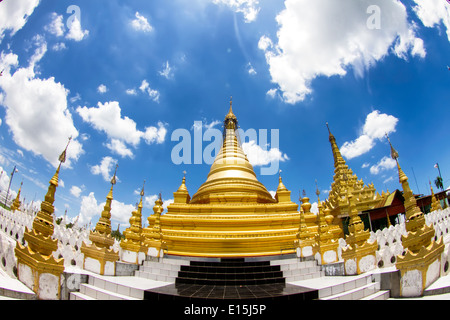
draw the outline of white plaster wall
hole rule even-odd
[[[146,254],[143,252],[139,252],[138,255],[138,263],[140,264],[144,263],[143,262],[146,258]]]
[[[425,287],[427,287],[439,278],[440,274],[440,268],[441,270],[440,263],[440,259],[436,259],[432,264],[430,264],[427,270],[426,275],[426,280]]]
[[[27,265],[25,264],[19,263],[18,268],[18,272],[19,280],[23,283],[29,288],[34,291],[34,278],[32,269]]]
[[[332,263],[337,261],[337,256],[336,251],[332,250],[327,250],[323,255],[323,259],[325,264]]]
[[[371,270],[375,268],[376,267],[376,263],[375,256],[373,255],[367,255],[360,259],[359,264],[359,268],[361,273],[363,273]]]
[[[55,300],[59,299],[58,292],[60,280],[59,277],[49,273],[42,273],[39,277],[39,297],[40,299],[49,300]]]
[[[158,250],[155,248],[150,247],[148,250],[147,255],[154,257],[157,257],[158,255]]]
[[[406,297],[417,297],[422,295],[422,274],[420,270],[409,270],[411,271],[406,271],[400,281],[401,291],[401,296]]]
[[[304,257],[312,256],[313,255],[313,251],[312,246],[306,246],[301,249],[301,256]]]
[[[87,257],[84,262],[84,269],[95,273],[100,274],[101,268],[100,260],[99,262],[98,260],[88,257]]]
[[[121,252],[121,260],[125,262],[132,263],[136,263],[137,261],[137,252],[129,251],[131,250],[126,250],[122,249]]]
[[[353,275],[357,274],[357,267],[356,258],[351,259],[345,260],[345,265],[344,263],[345,269],[346,276],[347,275]]]
[[[105,275],[115,275],[115,262],[108,261],[105,263],[104,274]]]

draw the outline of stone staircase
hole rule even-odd
[[[380,285],[371,273],[357,276],[341,276],[333,277],[325,276],[324,272],[315,260],[307,261],[300,261],[296,258],[271,260],[233,259],[193,261],[170,258],[165,258],[160,261],[146,261],[139,267],[134,276],[108,277],[93,274],[88,276],[88,283],[82,284],[79,292],[73,292],[69,295],[71,300],[135,300],[150,299],[152,292],[179,292],[179,288],[183,286],[212,287],[250,287],[248,288],[280,285],[289,289],[283,291],[292,294],[294,288],[301,288],[307,291],[316,292],[313,296],[321,300],[384,300],[389,298],[389,291],[380,290]]]

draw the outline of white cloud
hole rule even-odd
[[[94,192],[90,192],[88,196],[82,196],[81,204],[80,209],[79,215],[79,219],[78,221],[79,225],[83,225],[89,223],[91,220],[93,216],[101,214],[102,208],[97,202],[96,198],[95,197]]]
[[[173,70],[170,66],[168,61],[165,61],[167,62],[163,65],[163,69],[157,73],[159,73],[159,74],[167,79],[169,79],[173,78]]]
[[[56,51],[60,51],[65,49],[67,48],[64,42],[60,42],[58,43],[57,43],[52,46],[52,50]]]
[[[66,145],[69,135],[73,138],[67,152],[67,158],[65,166],[70,166],[72,160],[77,160],[83,152],[81,144],[76,140],[78,132],[74,125],[71,114],[67,107],[67,97],[69,92],[61,83],[55,82],[55,78],[41,79],[35,76],[35,66],[45,54],[47,50],[47,44],[40,36],[34,38],[39,46],[32,56],[28,67],[19,68],[11,75],[11,67],[19,66],[17,55],[10,53],[5,55],[2,51],[0,58],[0,65],[5,68],[3,75],[0,79],[0,86],[4,94],[0,102],[6,109],[5,121],[12,133],[13,139],[18,146],[28,151],[32,151],[36,155],[41,155],[55,167],[59,164],[58,157]]]
[[[111,141],[105,145],[113,152],[123,157],[128,157],[132,158],[134,157],[133,153],[121,140],[115,139],[111,139]]]
[[[156,90],[155,90],[150,87],[148,82],[144,79],[142,82],[140,87],[139,88],[143,93],[147,93],[152,100],[156,102],[159,102],[160,93]]]
[[[165,141],[165,137],[167,133],[167,130],[162,122],[158,122],[158,128],[157,128],[153,126],[147,127],[143,135],[143,137],[146,143],[149,144],[155,143],[160,144],[164,142]]]
[[[266,92],[266,95],[273,99],[277,95],[278,89],[274,88],[271,89]]]
[[[260,10],[259,6],[259,0],[213,0],[213,3],[218,4],[222,4],[226,5],[232,9],[236,12],[244,14],[245,22],[248,23],[255,21],[257,17]]]
[[[345,158],[350,159],[354,158],[366,153],[372,149],[375,145],[374,139],[373,139],[369,136],[365,134],[363,134],[355,140],[350,142],[345,142],[340,149],[341,153]]]
[[[249,62],[246,67],[247,68],[247,72],[251,75],[256,75],[257,73],[256,71],[250,62]]]
[[[72,40],[79,42],[89,35],[89,31],[87,30],[82,30],[80,21],[79,21],[77,17],[73,16],[75,17],[70,25],[68,33],[66,34],[66,38]]]
[[[111,172],[115,167],[116,163],[117,165],[117,160],[109,156],[104,156],[106,157],[103,157],[100,164],[99,165],[95,165],[91,167],[91,173],[95,175],[102,175],[103,179],[106,181],[110,181],[112,177],[113,174]]]
[[[103,84],[100,84],[97,89],[98,92],[102,94],[107,92],[108,91],[107,87]]]
[[[140,12],[136,12],[135,15],[136,18],[131,21],[131,25],[135,30],[140,31],[146,32],[150,32],[154,29],[153,28],[149,23],[146,17],[143,16],[138,13]]]
[[[72,186],[70,190],[70,193],[77,198],[81,195],[82,189],[80,187],[76,186]]]
[[[16,0],[12,1],[4,1],[1,3],[0,18],[0,43],[4,37],[6,30],[10,30],[10,35],[12,36],[25,25],[29,17],[33,12],[35,8],[39,5],[40,0]]]
[[[242,148],[248,159],[250,163],[254,166],[263,166],[273,162],[281,161],[282,162],[289,160],[289,157],[281,152],[278,148],[272,148],[269,150],[264,150],[261,146],[257,145],[255,141],[253,140],[242,144]]]
[[[45,30],[58,37],[60,37],[64,35],[65,29],[63,21],[63,16],[59,15],[54,12],[52,14],[52,20],[50,24],[45,27]]]
[[[422,57],[426,56],[422,40],[415,36],[415,25],[408,23],[406,7],[398,0],[361,0],[357,1],[301,0],[285,0],[285,10],[280,12],[276,18],[279,26],[276,43],[263,34],[257,46],[265,53],[273,83],[277,83],[282,94],[282,98],[286,103],[294,104],[305,99],[307,95],[312,94],[312,81],[320,76],[329,77],[346,75],[349,70],[353,70],[357,76],[362,76],[365,70],[392,52],[403,59],[407,53]],[[373,30],[367,27],[367,21],[372,16],[367,13],[367,8],[373,5],[378,6],[381,10],[381,28]]]
[[[137,95],[137,93],[136,89],[132,88],[134,89],[127,89],[126,92],[127,95]]]
[[[375,146],[376,140],[380,140],[384,138],[385,134],[389,134],[395,132],[395,128],[398,122],[398,119],[391,115],[381,114],[377,109],[368,115],[362,129],[362,133],[356,140],[349,142],[345,142],[340,149],[341,153],[345,158],[350,159],[357,157],[368,152]]]
[[[445,26],[448,39],[450,42],[450,6],[448,1],[434,0],[413,0],[416,4],[413,9],[422,22],[424,26],[429,28],[436,27],[442,24]]]
[[[81,203],[79,215],[79,224],[82,225],[92,222],[92,227],[96,227],[95,226],[99,219],[106,203],[106,200],[99,204],[93,191],[87,196],[81,196]],[[115,199],[113,199],[111,205],[111,220],[114,220],[120,223],[127,223],[131,216],[131,212],[135,210],[134,205],[126,204]],[[109,189],[108,189],[104,191],[109,193]],[[114,189],[113,191],[113,198],[114,196]]]
[[[160,144],[164,142],[167,131],[164,123],[158,121],[158,127],[150,126],[143,131],[138,130],[135,121],[126,116],[122,117],[120,105],[117,101],[112,101],[103,103],[98,102],[98,108],[79,107],[75,110],[81,116],[84,121],[89,123],[97,130],[105,132],[109,139],[109,141],[106,145],[111,151],[123,157],[134,157],[132,152],[125,143],[131,144],[134,148],[138,145],[142,138],[148,144],[156,143]]]
[[[105,132],[110,138],[119,139],[131,144],[136,145],[139,143],[142,133],[136,129],[136,124],[133,120],[126,116],[122,118],[119,102],[115,101],[110,101],[103,104],[98,101],[98,107],[87,108],[86,106],[82,107],[77,107],[76,111],[81,116],[84,121],[89,123],[96,129]]]
[[[390,157],[385,156],[375,165],[374,165],[370,168],[370,172],[375,175],[376,175],[383,171],[395,168],[396,166],[396,161],[394,160]]]

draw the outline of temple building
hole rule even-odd
[[[274,197],[258,179],[241,145],[237,131],[239,125],[230,100],[229,111],[224,120],[223,142],[204,182],[191,197],[185,172],[165,215],[161,193],[155,202],[145,228],[143,224],[144,185],[140,193],[140,200],[129,219],[130,226],[124,231],[124,239],[116,239],[111,234],[111,211],[117,167],[111,180],[111,186],[95,230],[84,228],[71,229],[66,222],[55,223],[53,207],[61,163],[65,161],[66,149],[60,157],[60,165],[52,178],[46,196],[36,217],[19,204],[19,195],[9,209],[0,208],[0,267],[27,289],[26,297],[41,299],[100,300],[152,300],[157,307],[159,301],[187,301],[193,306],[192,299],[247,300],[268,299],[288,301],[297,309],[297,302],[308,300],[380,300],[403,297],[417,297],[439,291],[429,287],[441,277],[450,277],[450,209],[440,205],[438,195],[430,188],[430,213],[425,214],[409,185],[408,180],[398,161],[398,154],[391,145],[391,155],[397,164],[401,190],[379,194],[372,184],[367,185],[354,174],[343,159],[334,137],[328,127],[334,162],[334,177],[329,198],[322,202],[316,183],[318,214],[312,213],[310,199],[304,190],[300,198],[301,206],[291,200],[291,193],[279,172],[277,189]],[[375,232],[364,223],[363,214],[378,220],[385,220],[387,228]],[[404,214],[404,220],[391,221],[392,216]]]

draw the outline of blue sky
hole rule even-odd
[[[400,188],[384,133],[388,132],[400,156],[399,160],[415,193],[429,194],[428,181],[436,178],[435,162],[439,163],[446,187],[450,186],[450,153],[446,137],[448,133],[450,70],[450,4],[444,0],[348,0],[344,1],[270,0],[121,1],[5,0],[0,3],[0,66],[3,71],[0,81],[0,167],[5,171],[0,180],[1,189],[6,190],[14,164],[18,169],[11,186],[14,195],[22,180],[25,202],[42,200],[68,136],[73,136],[60,177],[61,183],[56,193],[56,215],[80,216],[81,223],[97,222],[110,187],[109,181],[118,162],[118,183],[114,186],[113,227],[125,228],[145,179],[144,219],[149,216],[157,194],[161,191],[164,202],[169,204],[186,170],[188,190],[192,196],[206,179],[210,167],[208,163],[194,164],[194,148],[204,150],[210,142],[194,147],[194,132],[220,129],[232,95],[233,108],[242,129],[268,129],[268,145],[262,143],[260,134],[255,141],[245,140],[244,147],[260,181],[271,191],[277,190],[278,174],[263,175],[260,170],[278,164],[284,183],[291,192],[292,200],[298,202],[299,191],[304,189],[314,203],[316,179],[324,200],[333,178],[333,159],[326,126],[327,121],[348,164],[366,184],[373,182],[378,191]],[[191,132],[192,162],[176,165],[171,152],[180,143],[172,138],[173,133],[183,129]],[[280,136],[272,141],[270,134],[276,130]]]

